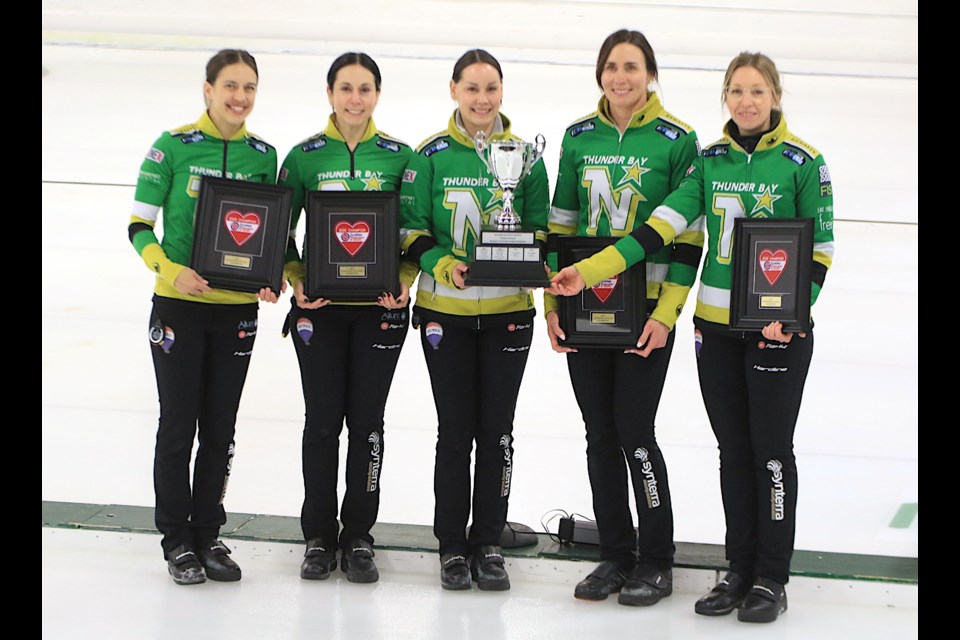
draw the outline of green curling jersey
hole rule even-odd
[[[419,282],[416,303],[419,307],[455,315],[484,315],[534,309],[533,294],[518,287],[496,287],[478,286],[457,289],[452,282],[451,269],[457,262],[470,262],[482,225],[494,223],[502,208],[502,190],[477,153],[474,143],[459,123],[459,113],[453,112],[447,130],[430,137],[420,145],[401,186],[401,246],[405,252],[420,238],[427,236],[435,239],[436,245],[422,254],[419,264],[422,271]],[[517,187],[513,204],[524,225],[535,227],[538,240],[545,241],[549,208],[549,189],[546,171],[542,159],[534,164],[530,173]],[[519,139],[510,133],[510,121],[502,114],[490,140]]]
[[[699,151],[697,137],[692,128],[666,111],[656,93],[651,93],[645,105],[635,113],[622,135],[610,116],[606,98],[601,98],[597,111],[569,125],[563,138],[557,183],[549,219],[550,234],[606,237],[627,235],[644,224],[663,199],[678,187]],[[670,328],[674,326],[695,280],[703,242],[703,231],[687,230],[652,255],[646,256],[647,298],[657,303],[651,316]],[[554,296],[546,294],[545,307],[548,312],[557,308]]]
[[[657,244],[649,241],[655,235],[667,243],[686,228],[707,228],[707,253],[702,272],[695,316],[710,322],[729,325],[734,220],[739,217],[758,218],[784,218],[805,217],[814,218],[814,243],[811,302],[815,302],[833,258],[834,248],[833,225],[833,193],[831,177],[823,156],[814,148],[788,131],[785,118],[781,117],[779,123],[761,138],[754,152],[749,154],[730,136],[730,122],[725,128],[723,138],[707,147],[690,168],[679,189],[668,197],[654,212],[647,224],[647,235],[635,234],[577,265],[588,284],[608,269],[603,263],[611,258],[631,264],[641,259],[647,250]]]
[[[231,139],[225,141],[205,111],[199,121],[162,134],[147,153],[140,170],[129,228],[130,241],[146,264],[157,276],[155,293],[160,296],[207,303],[236,304],[256,302],[258,297],[254,294],[217,289],[199,296],[184,295],[173,286],[176,278],[191,259],[194,233],[194,217],[202,175],[271,184],[276,177],[277,155],[274,148],[242,127]],[[161,208],[163,213],[161,242],[154,233]]]
[[[296,230],[308,191],[326,190],[341,191],[398,191],[407,166],[415,152],[410,146],[379,131],[371,118],[364,134],[352,152],[335,124],[335,116],[331,115],[325,130],[297,144],[287,155],[280,170],[278,184],[292,187],[290,239],[286,256],[285,275],[292,284],[303,280],[305,271],[296,241]],[[416,276],[417,269],[408,263],[401,262],[401,279],[410,287]],[[372,303],[342,303],[367,305]]]

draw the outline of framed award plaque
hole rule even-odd
[[[306,276],[305,293],[309,299],[324,298],[336,301],[373,302],[386,291],[399,296],[399,192],[321,191],[309,191],[306,202],[307,226],[305,245]]]
[[[622,273],[607,279],[590,289],[586,289],[574,296],[558,297],[560,325],[567,339],[560,341],[561,345],[574,348],[601,347],[623,349],[635,348],[646,321],[646,262],[640,262]],[[594,254],[617,241],[617,237],[596,237],[562,236],[557,239],[558,264],[560,268],[571,265]]]
[[[289,233],[291,197],[291,188],[269,184],[249,182],[207,176],[203,176],[194,221],[194,239],[190,266],[213,287],[256,294],[261,288],[269,288],[279,295],[281,291],[285,250]]]
[[[737,218],[734,228],[733,264],[730,306],[730,329],[735,330],[758,330],[775,321],[782,322],[786,331],[808,331],[812,326],[810,317],[811,273],[813,250],[813,218],[777,219],[755,219]]]

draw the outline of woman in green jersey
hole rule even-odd
[[[501,65],[486,50],[470,50],[455,63],[449,91],[457,106],[445,130],[427,139],[420,147],[401,190],[402,245],[408,257],[421,267],[414,322],[421,330],[421,342],[430,375],[439,422],[434,487],[436,500],[434,530],[440,544],[441,584],[446,589],[471,589],[471,570],[481,590],[507,590],[510,585],[498,544],[505,524],[512,477],[514,412],[531,341],[534,305],[531,293],[518,287],[466,286],[464,279],[481,224],[494,220],[503,207],[502,191],[476,152],[473,138],[480,130],[491,140],[513,139],[508,118],[500,113],[503,89]],[[547,177],[541,160],[515,190],[514,206],[525,224],[536,228],[539,240],[545,239],[549,200]],[[470,463],[475,442],[476,460],[471,493]],[[469,537],[464,533],[473,506]]]
[[[636,348],[623,351],[612,349],[584,349],[578,352],[557,342],[565,337],[559,325],[555,297],[547,292],[545,302],[548,333],[554,351],[567,354],[567,365],[586,428],[588,469],[599,536],[602,563],[574,588],[577,599],[603,600],[618,591],[620,605],[651,605],[672,593],[673,519],[666,465],[655,436],[655,418],[673,346],[675,324],[696,275],[703,234],[687,232],[646,259],[648,317]],[[550,217],[550,234],[602,237],[624,236],[642,227],[658,204],[677,187],[697,154],[697,137],[691,128],[664,109],[656,92],[650,89],[658,74],[654,51],[646,38],[638,31],[620,30],[610,35],[601,46],[596,65],[596,80],[603,94],[595,112],[572,123],[564,135],[558,179]],[[629,506],[627,471],[632,479],[639,522],[639,546]],[[618,286],[618,272],[612,272],[607,287]]]
[[[829,171],[821,153],[789,131],[780,105],[782,96],[781,78],[772,60],[763,54],[743,52],[731,61],[724,78],[722,99],[731,116],[721,139],[705,148],[676,192],[670,195],[642,228],[597,255],[565,269],[554,278],[554,287],[566,296],[601,280],[614,264],[631,264],[652,254],[686,228],[707,228],[708,250],[701,275],[695,319],[695,334],[701,392],[720,450],[720,476],[726,523],[726,552],[731,569],[711,592],[697,602],[695,612],[704,615],[725,615],[738,607],[738,619],[747,622],[772,622],[788,607],[785,589],[793,550],[796,518],[797,467],[793,449],[793,436],[813,347],[813,333],[790,334],[776,321],[757,332],[730,332],[729,319],[734,219],[741,218],[812,218],[814,222],[814,250],[811,260],[811,304],[817,299],[833,256],[833,189]]]
[[[302,446],[302,458],[305,496],[300,519],[307,550],[300,570],[302,579],[325,580],[337,566],[336,551],[341,548],[341,568],[350,582],[369,583],[378,581],[370,530],[377,520],[384,449],[384,409],[408,326],[408,297],[417,268],[401,267],[400,296],[385,292],[376,303],[332,303],[324,298],[309,300],[304,294],[304,266],[294,242],[290,243],[285,271],[294,291],[288,327],[293,329],[293,339],[300,367],[306,414]],[[308,190],[397,191],[413,151],[408,145],[379,131],[371,119],[380,96],[381,74],[376,62],[366,54],[350,52],[336,58],[327,73],[327,92],[332,112],[323,131],[299,143],[289,152],[280,170],[279,183],[293,188],[291,229],[296,229]],[[345,420],[348,431],[346,492],[340,509],[337,496],[339,440]],[[339,531],[338,512],[344,529]]]
[[[208,61],[203,89],[207,108],[197,122],[163,133],[148,152],[140,170],[129,228],[129,239],[156,279],[149,335],[159,394],[160,416],[155,455],[156,526],[163,535],[161,542],[171,576],[179,584],[197,584],[206,580],[233,581],[241,579],[241,569],[227,555],[231,552],[216,538],[225,520],[223,504],[233,456],[236,415],[257,329],[257,299],[276,303],[277,295],[265,288],[258,295],[211,288],[208,282],[189,267],[194,229],[194,215],[201,176],[207,175],[272,184],[276,174],[277,158],[275,149],[247,131],[244,123],[254,106],[258,85],[257,62],[244,50],[222,50]],[[193,441],[199,430],[199,442],[190,483],[190,466]],[[153,232],[162,211],[163,223],[162,241]]]

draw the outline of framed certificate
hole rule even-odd
[[[558,297],[560,325],[567,339],[560,341],[561,345],[574,348],[601,347],[622,349],[635,348],[646,321],[646,263],[642,262],[574,296]],[[560,268],[571,265],[594,254],[617,241],[617,237],[596,237],[562,236],[557,239],[558,263]]]
[[[190,266],[214,288],[254,293],[263,288],[269,288],[279,295],[281,291],[285,253],[290,221],[291,189],[271,184],[255,183],[207,176],[203,176],[194,221],[194,238]]]
[[[810,317],[811,273],[813,250],[813,218],[775,219],[754,219],[738,218],[734,226],[733,267],[730,306],[730,329],[735,330],[758,330],[775,321],[782,322],[786,331],[808,331],[812,326]]]
[[[306,195],[307,229],[304,247],[306,267],[305,293],[309,299],[324,298],[336,301],[374,301],[386,292],[399,296],[399,192],[311,191]]]

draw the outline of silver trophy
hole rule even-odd
[[[480,158],[503,190],[502,210],[496,220],[497,230],[512,230],[517,228],[522,221],[513,208],[514,191],[519,184],[530,172],[534,164],[542,157],[546,139],[540,134],[536,136],[535,143],[531,143],[513,140],[495,141],[488,143],[484,131],[478,131],[474,139],[476,150]]]
[[[479,241],[475,247],[466,280],[468,285],[537,287],[550,285],[544,269],[543,249],[536,239],[537,230],[532,227],[521,227],[521,219],[514,209],[513,205],[516,188],[542,156],[545,145],[544,137],[538,134],[535,143],[512,140],[488,141],[486,135],[481,131],[474,136],[475,148],[480,158],[502,191],[502,203],[501,212],[496,218],[495,223],[481,226]]]

